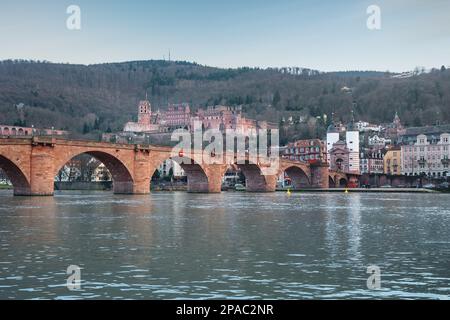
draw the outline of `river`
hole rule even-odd
[[[62,192],[53,197],[13,197],[10,191],[0,191],[0,299],[373,299],[448,299],[450,294],[450,194],[306,193],[286,193],[256,194],[232,192],[217,194],[192,194],[181,192],[158,192],[143,196],[126,196],[103,192]],[[81,267],[81,289],[73,292],[66,287],[67,269],[71,264]],[[368,289],[368,266],[376,266],[380,269],[379,287]]]

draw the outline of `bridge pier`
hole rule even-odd
[[[317,164],[311,165],[311,187],[313,188],[317,188],[328,189],[329,187],[329,168],[327,163],[321,163]]]
[[[204,170],[208,180],[208,193],[220,193],[222,188],[222,179],[226,171],[228,166],[227,165],[219,164],[210,164],[204,166]]]
[[[201,166],[197,164],[183,164],[182,167],[185,172],[187,176],[188,182],[188,192],[195,193],[221,193],[222,179],[227,167],[226,165],[212,164]]]
[[[135,150],[134,163],[134,179],[132,185],[125,187],[133,194],[150,194],[150,188],[151,178],[155,170],[151,171],[155,167],[151,165],[150,159],[150,155],[149,150],[143,149],[140,150]],[[113,184],[115,187],[115,182],[113,180]],[[114,186],[114,192],[117,193],[115,189]]]
[[[53,148],[45,145],[37,145],[32,148],[31,154],[30,171],[30,190],[29,194],[25,189],[25,192],[16,194],[15,195],[45,196],[52,196],[54,193],[54,161]]]

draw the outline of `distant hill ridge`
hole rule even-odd
[[[450,123],[450,71],[444,68],[402,77],[392,73],[371,71],[325,72],[298,67],[273,68],[247,68],[225,69],[206,66],[191,62],[154,60],[82,65],[29,61],[8,61],[0,61],[0,124],[52,127],[89,134],[104,131],[119,131],[127,121],[135,120],[138,101],[147,93],[153,109],[164,108],[169,103],[189,102],[194,108],[201,106],[221,104],[232,105],[242,105],[247,116],[258,119],[276,121],[290,117],[301,120],[292,133],[302,136],[310,136],[323,133],[326,123],[307,121],[328,114],[328,123],[333,112],[344,121],[348,121],[353,108],[356,118],[371,122],[390,122],[396,110],[404,124],[414,126],[442,123]]]

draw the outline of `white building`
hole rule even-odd
[[[368,138],[368,142],[369,146],[376,147],[384,147],[387,145],[392,143],[392,140],[387,138],[379,137],[378,135],[374,135],[374,136]]]
[[[346,132],[346,145],[350,153],[349,154],[349,171],[353,173],[359,173],[360,171],[360,146],[359,131],[351,125],[350,124]]]
[[[359,121],[354,124],[354,125],[357,130],[361,132],[370,132],[368,131],[380,132],[382,128],[381,127],[381,126],[362,121]]]
[[[450,133],[443,133],[433,139],[424,134],[418,135],[415,142],[407,144],[401,146],[402,152],[402,174],[407,175],[417,175],[424,174],[433,177],[445,177],[449,176],[450,140]]]
[[[340,136],[339,131],[334,125],[330,125],[328,128],[327,133],[326,145],[327,149],[327,160],[329,164],[330,162],[330,151],[333,147],[334,144],[340,140],[339,138]]]
[[[185,176],[185,173],[182,167],[176,162],[172,160],[168,159],[161,164],[159,168],[160,176],[163,177],[168,177],[170,174],[171,168],[172,170],[174,179],[175,178],[179,178]]]
[[[356,126],[352,123],[347,126],[345,132],[346,137],[345,142],[346,146],[349,151],[349,172],[354,173],[360,173],[360,146],[359,131]],[[335,144],[340,140],[340,131],[337,126],[333,125],[328,127],[327,135],[327,139],[326,143],[328,164],[330,162],[331,157],[330,152]],[[340,128],[344,128],[341,125]]]

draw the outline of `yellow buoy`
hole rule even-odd
[[[289,188],[287,191],[287,195],[291,195],[291,192]]]
[[[345,189],[345,193],[349,193],[348,189]]]

